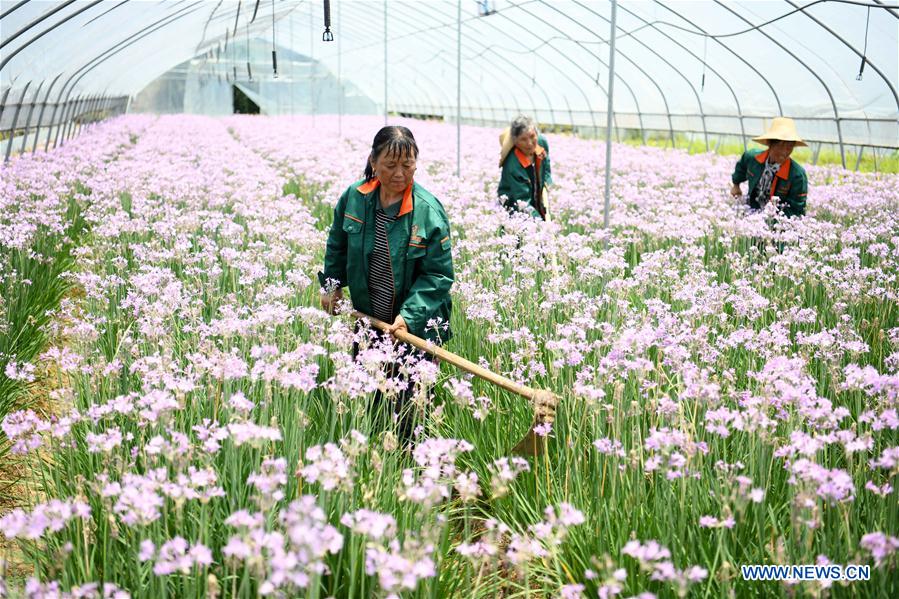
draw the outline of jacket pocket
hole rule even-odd
[[[363,235],[364,223],[348,214],[345,214],[342,227],[347,236],[348,259],[348,263],[353,262],[355,267],[360,266],[355,264],[357,259],[362,256],[363,248]]]
[[[343,222],[343,229],[347,234],[351,235],[361,233],[363,228],[364,222],[349,214],[345,214]]]
[[[404,282],[404,290],[408,291],[411,287],[415,278],[420,270],[420,262],[425,256],[428,247],[423,243],[409,242],[407,247],[405,263]]]

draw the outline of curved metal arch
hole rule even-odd
[[[438,89],[442,92],[443,88],[435,84],[431,78],[426,75],[419,69],[413,67],[416,75],[428,81],[431,86]],[[447,100],[446,105],[442,105],[435,103],[428,93],[428,99],[433,108],[439,107],[441,109],[452,107],[452,103],[449,99],[449,96],[443,92]],[[368,65],[364,65],[355,70],[366,70]],[[380,64],[380,59],[378,61],[371,64]],[[400,60],[406,60],[406,57]],[[402,78],[399,82],[403,82]],[[362,28],[363,32],[364,28]]]
[[[390,38],[395,41],[423,33],[452,26],[455,22],[451,23],[444,23],[434,26],[416,29],[404,34],[403,34]],[[473,16],[461,20],[463,24],[475,20],[481,19],[481,16]],[[491,14],[496,14],[509,9],[507,8],[502,8],[495,11]],[[355,50],[362,50],[366,48],[366,46],[362,46],[354,49]],[[371,46],[378,45],[380,42],[369,44]],[[534,2],[538,0],[527,0],[530,2]]]
[[[5,89],[3,95],[2,100],[0,100],[0,121],[2,121],[2,116],[4,112],[6,105],[6,101],[13,86],[11,85]]]
[[[522,70],[518,65],[516,65],[504,57],[497,55],[497,57],[505,61],[513,68],[527,76],[527,73]],[[537,106],[529,90],[524,86],[517,86],[524,91],[530,101],[532,106]],[[548,103],[549,103],[549,97],[542,85],[536,84],[537,88],[542,92]],[[503,72],[503,70],[498,68],[497,72]],[[510,78],[511,82],[516,80]],[[470,32],[467,36],[471,37]],[[440,28],[438,27],[434,27],[433,29]],[[466,35],[463,30],[463,35]],[[516,104],[516,108],[518,108],[517,103]],[[488,60],[488,62],[493,62]]]
[[[641,134],[645,137],[645,128],[643,122],[643,113],[637,96],[626,79],[617,71],[614,75],[627,89],[631,96],[637,111],[638,119],[640,123]],[[583,50],[595,58],[597,61],[608,69],[608,65],[599,54],[594,53],[583,45],[580,41],[572,38],[567,34],[555,27],[550,25],[556,31],[563,34],[563,38],[575,43]],[[578,25],[582,25],[578,21],[560,10],[554,6],[541,0],[541,3]],[[580,65],[576,65],[582,72],[602,90],[604,94],[608,97],[608,92],[598,78],[594,80]],[[590,105],[588,101],[588,108],[594,129],[598,128],[592,110],[589,110]],[[529,11],[524,11],[535,18],[537,18],[545,24],[549,24]],[[545,42],[552,47],[551,39]],[[574,85],[580,89],[576,82]],[[616,121],[616,129],[617,127],[617,119]],[[594,32],[587,30],[591,33]]]
[[[575,43],[583,50],[595,58],[608,69],[608,64],[604,62],[599,54],[595,54],[583,45],[580,41],[572,39],[569,35],[558,28],[548,23],[540,17],[522,7],[523,6],[515,3],[514,7],[524,12],[559,33],[565,38]],[[548,41],[546,43],[567,60],[576,66],[588,79],[596,84],[608,98],[608,92],[605,86],[596,79],[578,64],[573,61],[564,53],[557,49]],[[621,82],[630,93],[638,114],[642,129],[642,111],[636,95],[629,84],[620,73],[615,73],[615,77]],[[572,21],[571,17],[560,11],[555,7],[540,0],[542,4]],[[591,119],[594,129],[596,129],[596,124],[592,109],[590,111]],[[617,121],[613,113],[613,118],[616,122],[615,126],[617,130]],[[580,90],[582,88],[572,81],[572,82]],[[587,105],[589,109],[590,104],[588,100]],[[516,22],[519,27],[525,28]],[[510,16],[505,18],[511,20]]]
[[[445,107],[447,110],[452,106],[452,102],[448,94],[446,94],[441,86],[435,84],[433,80],[413,65],[413,70],[415,71],[416,75],[426,79],[431,86],[440,90],[445,97],[446,101],[446,105],[435,104],[428,94],[432,107],[439,107],[442,111]],[[345,14],[342,18],[345,23]],[[375,64],[380,64],[380,60]],[[401,61],[407,58],[405,56]],[[364,31],[364,27],[360,30]],[[369,37],[374,37],[373,35]],[[359,70],[364,70],[360,68]]]
[[[1,49],[21,35],[68,6],[76,1],[74,0],[66,0],[35,19],[5,39],[0,42],[0,49]],[[97,4],[98,2],[93,3]]]
[[[435,30],[450,26],[450,22],[429,27],[409,33],[400,35],[391,39],[395,40],[402,39],[421,32]],[[515,64],[509,61],[503,56],[497,55],[497,57],[509,63],[510,66],[523,74],[527,77],[530,77]],[[528,97],[532,105],[536,107],[536,103],[534,102],[529,90],[523,86],[519,86],[525,93]],[[544,95],[549,103],[549,99],[544,88],[537,83],[536,85]],[[365,49],[366,45],[352,49],[355,51]],[[471,17],[462,21],[464,23],[479,17]],[[516,109],[520,110],[516,99],[515,103]],[[498,72],[505,72],[501,69],[498,69]]]
[[[32,115],[40,92],[46,80],[42,80],[34,94],[27,113],[24,125],[24,130],[22,142],[20,147],[19,154],[24,153],[26,147],[28,135],[28,131],[30,124]],[[11,134],[9,143],[12,145],[13,138]]]
[[[546,99],[551,119],[555,127],[555,117],[553,105],[542,86],[537,82],[535,77],[529,76],[527,72],[504,56],[495,51],[493,46],[485,44],[472,34],[473,33],[467,32],[468,38],[480,46],[482,50],[478,57],[490,62],[489,59],[483,57],[484,53],[489,51],[499,58],[510,64],[527,78],[531,78],[533,84],[540,88]],[[527,48],[522,42],[508,35],[501,29],[497,27],[489,20],[475,21],[481,23],[485,23],[498,32],[508,37],[517,43]],[[585,103],[589,110],[590,102],[586,95],[580,87],[566,74],[562,73],[584,97]],[[562,94],[569,109],[569,119],[571,115],[570,105],[566,96]],[[536,110],[536,104],[531,98],[531,105],[533,110]],[[448,16],[441,12],[440,16]],[[521,86],[526,92],[528,88]],[[520,111],[516,101],[516,109]],[[474,59],[469,55],[468,60]]]
[[[635,61],[626,54],[616,47],[616,54],[624,58],[643,74],[656,88],[660,95],[665,106],[665,110],[668,121],[670,138],[672,146],[674,145],[674,131],[671,110],[665,93],[653,77]],[[603,38],[585,25],[575,20],[576,23],[603,42],[609,42]],[[575,0],[575,3],[596,16],[600,15],[582,3]]]
[[[38,117],[33,145],[32,148],[32,154],[35,153],[39,139],[39,134],[43,117],[51,91],[62,74],[60,71],[52,81],[45,94],[43,103],[41,104],[41,108]]]
[[[783,111],[779,96],[771,83],[752,63],[748,61],[719,39],[713,36],[709,36],[707,31],[689,20],[665,3],[658,0],[653,1],[663,8],[671,12],[679,18],[691,24],[703,34],[709,37],[738,59],[757,75],[771,91],[778,109],[778,115],[783,116]],[[741,128],[744,132],[744,136],[742,140],[744,152],[747,147],[744,125],[744,116],[741,111],[739,116],[741,124]]]
[[[392,40],[394,41],[426,32],[445,28],[451,26],[453,23],[444,23],[434,26],[416,29],[408,33],[393,37]],[[520,67],[509,61],[501,55],[497,55],[497,57],[506,61],[514,68],[521,71]],[[477,15],[462,20],[464,24],[470,21],[480,19]],[[522,88],[531,100],[532,105],[537,106],[530,97],[530,93],[527,88],[522,86]],[[364,45],[356,48],[349,51],[358,51],[366,49],[367,46]],[[554,120],[554,114],[551,109],[552,105],[547,96],[547,100],[549,104],[551,116]],[[537,86],[546,97],[546,92],[538,83]],[[381,44],[380,41],[368,45],[370,46],[376,46]],[[516,97],[516,109],[520,111]],[[500,12],[507,9],[501,9],[495,12]]]
[[[664,56],[635,36],[632,36],[635,41],[648,50],[666,64],[686,82],[688,87],[693,93],[698,105],[703,126],[703,132],[707,152],[709,149],[709,144],[705,113],[701,99],[695,87],[685,75],[676,67],[669,62]],[[608,23],[609,19],[591,9],[586,9]],[[617,29],[624,31],[620,24]],[[621,52],[617,48],[616,52]]]
[[[645,128],[643,124],[643,111],[641,110],[639,100],[627,80],[621,74],[616,72],[615,76],[625,87],[630,93],[637,111],[641,127],[641,132],[645,137]],[[561,11],[556,7],[541,0],[541,3],[577,25],[585,29],[590,33],[594,35],[603,42],[606,41],[597,34],[569,15]],[[563,34],[566,38],[576,43],[586,52],[598,60],[597,61],[608,69],[608,63],[602,59],[600,55],[593,52],[584,46],[578,41],[573,39],[566,33],[553,26],[550,26],[558,32]],[[604,94],[608,95],[606,88],[597,79],[595,82],[600,88]],[[660,87],[657,84],[656,87],[663,99],[667,108],[667,102]],[[625,57],[630,63],[634,62],[617,48],[616,53]],[[656,84],[641,68],[640,70],[649,80]],[[591,111],[591,118],[594,128],[596,128],[596,124]],[[593,82],[593,78],[583,68],[582,70]],[[524,11],[535,18],[539,18],[529,11]],[[617,127],[617,119],[616,121],[616,129]],[[544,22],[543,19],[539,19]]]
[[[899,12],[897,12],[897,9],[890,7],[885,7],[885,10],[892,14],[898,19],[899,19]],[[880,0],[873,0],[873,2],[880,5],[884,5],[884,3]]]
[[[128,2],[130,0],[122,0],[117,5],[112,7],[100,14],[86,22],[81,26],[84,27],[103,17],[107,14],[118,8],[122,5]]]
[[[209,25],[218,9],[222,5],[223,0],[218,0],[218,2],[208,17],[203,29],[200,39],[194,52],[196,54],[198,54],[201,47],[205,38]],[[257,8],[258,6],[258,0],[257,1]]]
[[[96,56],[72,73],[63,86],[58,97],[51,122],[55,119],[56,111],[62,99],[63,93],[66,93],[66,102],[77,84],[85,75],[110,58],[145,37],[174,22],[203,8],[203,0],[198,0],[180,10],[181,15],[177,13],[162,18],[155,22],[132,34]],[[54,149],[58,144],[59,130],[54,143]],[[69,84],[77,74],[78,78],[69,87]]]
[[[746,135],[743,117],[743,112],[737,95],[732,87],[727,80],[717,70],[687,47],[660,29],[655,25],[644,19],[632,11],[628,10],[625,6],[619,4],[619,8],[648,25],[682,49],[706,67],[717,77],[721,80],[730,92],[736,105],[741,129],[741,134],[744,139]]]
[[[468,33],[469,38],[476,42],[483,49],[477,54],[466,57],[469,61],[476,58],[484,60],[492,64],[495,64],[484,56],[487,52],[491,52],[500,58],[514,65],[517,70],[527,77],[527,73],[522,69],[497,52],[494,45],[489,45],[485,44],[475,37],[470,33]],[[595,129],[596,121],[594,120],[592,111],[590,111],[590,100],[577,83],[566,73],[561,73],[564,77],[570,81],[574,88],[581,92],[589,115]],[[571,104],[568,100],[568,96],[562,93],[562,99],[565,100],[565,106],[568,110],[568,117],[573,127],[574,124],[574,117],[571,108]],[[513,93],[512,100],[516,110],[520,115],[521,109],[516,98]],[[490,109],[494,116],[494,121],[497,121],[496,116],[495,107],[491,104]],[[488,21],[487,22],[489,25],[501,33],[506,33]],[[531,98],[531,106],[536,110],[536,104]],[[552,103],[549,104],[550,114],[553,115]],[[542,88],[533,77],[532,79],[535,85]],[[521,42],[512,38],[516,42],[524,46]],[[527,93],[527,88],[523,86],[522,87]],[[501,68],[498,72],[504,72]],[[547,94],[544,91],[544,96]]]
[[[82,99],[84,95],[78,94],[70,104],[67,99],[64,115],[63,124],[57,129],[57,133],[54,142],[54,149],[61,141],[64,142],[75,111]]]
[[[89,102],[93,95],[84,95],[79,97],[79,99],[74,105],[71,117],[63,135],[63,141],[66,141],[72,138],[77,126],[75,122],[76,116],[83,114],[85,105],[89,103]],[[77,111],[78,115],[75,114]]]
[[[553,126],[555,126],[555,114],[549,97],[544,87],[533,79],[533,83],[540,91],[546,100]],[[495,56],[508,64],[527,78],[531,78],[522,68],[504,56],[494,52]],[[469,31],[468,32],[463,28],[463,36],[467,36],[468,40],[476,43],[482,46],[486,46]],[[536,110],[537,105],[526,86],[520,84],[518,87],[523,90],[528,97],[532,107]],[[442,16],[451,17],[440,11],[438,14]],[[503,69],[497,68],[498,72],[503,72]],[[486,61],[494,64],[490,60],[485,58]]]
[[[514,86],[522,90],[528,98],[532,108],[536,108],[536,103],[528,88],[509,75],[508,79],[512,82]],[[528,79],[528,74],[517,65],[510,61],[505,57],[495,53],[497,58],[507,62],[510,66],[523,75]],[[463,36],[467,36],[469,42],[474,41],[482,45],[485,51],[491,49],[484,45],[469,31],[467,32],[463,28]],[[508,76],[505,70],[488,58],[483,57],[483,60],[496,67],[495,72]],[[522,113],[517,94],[512,93],[512,104],[518,113]],[[542,85],[534,81],[534,85],[541,91],[549,104],[549,97]],[[495,108],[488,98],[488,102],[495,121]],[[466,56],[466,60],[472,60],[472,56]],[[552,114],[550,118],[554,118]],[[505,97],[502,101],[505,102]]]
[[[20,99],[16,107],[10,129],[10,135],[5,154],[4,162],[8,161],[10,156],[12,147],[14,143],[15,130],[19,115],[28,90],[32,82],[30,79],[23,89]]]
[[[22,0],[16,4],[8,9],[1,13],[0,14],[0,20],[1,20],[16,10],[29,2],[31,0]]]
[[[497,58],[502,60],[508,64],[527,78],[529,78],[528,74],[519,66],[504,56],[497,53],[483,43],[469,31],[467,33],[463,28],[463,35],[467,35],[469,42],[473,41],[482,47],[485,51],[490,50]],[[533,85],[537,87],[543,94],[548,106],[550,113],[550,117],[555,127],[555,117],[551,102],[545,89],[542,85],[532,78]],[[533,110],[536,110],[536,103],[525,85],[521,85],[515,79],[510,77],[510,81],[513,81],[527,95]],[[516,98],[515,94],[513,94],[513,102],[517,110],[520,114],[521,110]],[[488,58],[482,56],[481,58],[492,65],[496,64]],[[505,74],[504,69],[497,67],[496,71]],[[466,60],[473,60],[470,55]],[[438,14],[444,15],[443,12]]]
[[[841,160],[843,168],[846,168],[845,151],[842,133],[841,121],[836,103],[830,89],[820,76],[803,61],[791,51],[770,35],[761,29],[757,29],[758,33],[764,36],[779,47],[807,70],[821,83],[830,99],[835,118],[840,148]],[[715,0],[715,3],[721,6],[739,18],[747,24],[752,25],[751,21],[734,11],[728,6],[719,0]]]
[[[406,84],[404,79],[400,77],[399,81],[393,80],[391,85],[401,89],[409,89],[414,90],[418,89],[423,90],[428,102],[431,104],[432,109],[437,108],[448,110],[452,105],[448,95],[443,91],[446,100],[445,104],[441,104],[435,103],[425,87],[419,86],[410,86]],[[416,76],[426,80],[429,85],[442,90],[440,86],[435,85],[435,82],[421,71],[413,67]],[[365,71],[370,68],[368,62],[357,67],[356,71]],[[410,56],[405,56],[396,61],[399,65],[409,60]],[[376,66],[381,64],[382,60],[378,60],[370,64]]]
[[[513,93],[512,97],[513,101],[512,104],[520,113],[520,107],[517,101],[517,98]],[[472,80],[472,82],[476,83],[475,87],[480,88],[480,82],[475,82],[473,77],[467,73],[466,74],[467,77]],[[447,111],[449,113],[449,109],[453,107],[454,103],[451,99],[446,105]],[[530,92],[526,88],[522,88],[528,96],[533,105],[533,99],[530,95]],[[517,86],[518,82],[514,79],[510,77],[509,79],[513,84]],[[502,69],[497,69],[497,72],[501,73],[504,75],[507,73]],[[442,49],[438,54],[431,58],[435,58],[443,53]],[[434,85],[432,81],[432,85],[441,89],[442,91],[443,87],[438,85]],[[481,109],[481,115],[482,121],[484,118],[483,109]],[[420,74],[421,70],[416,68],[415,72]],[[495,108],[490,111],[495,115]],[[380,41],[378,42],[373,42],[372,45],[378,43],[383,43]],[[455,63],[450,63],[455,68]],[[408,56],[403,59],[404,60],[408,59]],[[448,62],[449,64],[448,59],[444,59]],[[487,59],[488,63],[489,62],[493,63]],[[445,108],[442,105],[441,108]]]
[[[590,110],[591,103],[589,99],[581,86],[576,83],[568,74],[562,71],[557,72],[563,76],[572,84],[573,88],[580,92],[584,101],[594,129],[596,128],[595,119],[592,110]],[[527,50],[531,50],[524,43],[509,34],[501,28],[496,26],[489,20],[483,21],[497,32],[522,46]],[[586,71],[557,48],[548,43],[549,47],[555,52],[570,62],[589,77],[589,75]],[[479,42],[487,50],[489,50],[498,56],[501,56],[493,47]],[[569,119],[573,121],[571,117],[571,109],[567,97],[563,92],[562,97],[565,99],[569,114]],[[505,13],[497,13],[505,19],[512,20]],[[551,102],[547,98],[551,115],[553,110]],[[518,8],[518,5],[512,4],[511,8]],[[547,59],[541,56],[544,61],[550,63]],[[535,76],[532,80],[536,80]]]
[[[9,63],[11,59],[24,49],[48,33],[52,31],[72,18],[93,7],[102,2],[102,0],[94,0],[94,1],[54,24],[50,27],[34,36],[22,45],[14,50],[0,62],[0,71]],[[41,22],[46,17],[42,17],[23,29],[16,33],[16,37]],[[4,45],[10,41],[11,39],[4,42]]]
[[[851,50],[860,58],[865,58],[866,62],[881,78],[891,92],[897,105],[897,110],[899,110],[899,97],[895,88],[888,79],[881,71],[878,67],[869,60],[851,44],[838,34],[814,16],[804,10],[800,12],[813,21],[829,33],[840,41]],[[800,8],[791,0],[784,0],[789,4],[797,8]]]
[[[422,61],[418,64],[424,65],[433,60],[439,58],[443,58],[447,63],[452,65],[455,69],[457,63],[451,62],[442,55],[447,51],[442,49],[436,52],[431,58]],[[451,114],[451,110],[455,107],[456,102],[451,98],[446,106],[441,106],[441,109],[445,109],[447,115]],[[479,82],[475,82],[475,78],[467,73],[464,74],[474,83],[478,83],[474,88],[479,88]],[[482,106],[478,106],[482,121],[484,119],[484,111]],[[407,55],[403,57],[402,61],[407,61],[411,58]],[[464,96],[464,87],[458,93]],[[416,69],[416,73],[421,73],[420,69]],[[434,84],[432,80],[428,79],[429,83]],[[469,103],[472,108],[476,105]],[[442,90],[443,86],[437,86]],[[466,101],[468,101],[468,97],[466,96]]]
[[[597,128],[593,111],[591,109],[591,102],[581,86],[571,78],[568,74],[563,71],[557,71],[572,84],[573,88],[580,92],[584,100],[593,128]],[[566,55],[547,41],[547,45],[554,51],[573,64],[590,78],[590,75],[581,66],[574,62]],[[489,21],[485,21],[498,32],[510,39],[523,46],[526,51],[531,50],[519,40],[510,35],[500,28],[495,26]],[[570,103],[566,94],[562,94],[563,99],[565,100],[572,126],[575,124],[572,114]],[[489,50],[498,55],[499,55],[493,47],[482,44],[486,51]],[[639,110],[639,105],[634,95],[635,104]],[[509,19],[508,15],[502,14],[504,18]],[[600,84],[600,88],[605,91],[604,87]],[[517,8],[517,5],[512,6]]]
[[[237,9],[226,9],[217,14],[212,14],[207,21],[207,26],[213,22],[222,19],[227,19],[230,21],[231,14],[235,15],[234,30],[236,31],[238,27],[241,3],[239,3]],[[226,35],[214,35],[207,40],[205,36],[205,30],[194,52],[194,56],[201,54],[201,48],[210,49],[224,39],[227,41]],[[282,8],[276,16],[276,23],[279,23],[295,14],[299,14],[297,10],[302,3],[295,3],[295,5],[283,10]],[[270,26],[267,22],[262,22],[258,25],[254,25],[251,19],[248,24],[248,30],[253,32],[253,35],[258,35],[258,33],[267,31]],[[312,19],[313,18],[311,10],[312,6],[310,2],[310,11],[302,14]],[[205,58],[202,64],[205,66],[209,58]],[[231,38],[237,38],[236,32]]]
[[[428,100],[433,108],[435,107],[444,108],[439,104],[434,102],[429,93],[425,89],[425,93],[428,97]],[[430,83],[433,83],[431,79],[426,75],[420,71],[416,69],[416,76],[420,77],[426,80]],[[288,13],[286,17],[290,23],[291,18],[297,14],[297,13],[292,14]],[[294,51],[293,46],[294,38],[290,38],[291,44],[288,48],[292,51]],[[303,17],[310,16],[311,18],[311,15],[304,14]],[[356,70],[360,70],[365,71],[361,67]],[[451,106],[447,102],[446,107]],[[441,89],[440,87],[435,85],[436,88]],[[345,17],[341,16],[341,20]],[[321,62],[320,60],[317,62]]]

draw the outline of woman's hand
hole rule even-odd
[[[733,184],[733,185],[730,192],[733,197],[738,198],[743,196],[742,191],[739,184]]]
[[[397,316],[393,323],[387,330],[388,333],[395,336],[396,331],[401,331],[408,334],[408,327],[405,321],[401,315],[397,315]]]
[[[336,309],[339,301],[343,299],[343,293],[341,288],[337,288],[332,294],[322,293],[320,297],[321,307],[327,312],[332,315],[336,313]]]

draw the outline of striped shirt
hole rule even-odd
[[[395,293],[392,263],[390,257],[390,251],[387,235],[387,224],[396,220],[396,214],[399,208],[399,203],[387,207],[387,212],[380,207],[376,209],[375,230],[375,241],[369,264],[368,291],[372,308],[372,316],[385,322],[392,324],[398,312],[395,308]]]
[[[780,164],[766,161],[763,172],[757,185],[754,192],[753,201],[759,208],[764,208],[768,202],[770,197],[770,190],[772,182],[777,171],[779,170]]]

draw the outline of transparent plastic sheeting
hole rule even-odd
[[[18,102],[27,83],[25,102],[42,101],[52,80],[59,76],[48,102],[60,93],[133,96],[177,66],[193,59],[194,78],[214,86],[236,82],[245,86],[275,80],[271,63],[272,43],[320,63],[334,81],[350,82],[373,104],[372,111],[384,111],[385,27],[387,40],[387,105],[391,111],[454,117],[456,113],[457,1],[331,0],[333,43],[322,42],[323,10],[322,1],[208,1],[194,0],[75,2],[2,2],[3,44],[0,98],[7,106]],[[688,131],[738,135],[758,133],[765,119],[781,114],[800,119],[800,132],[811,139],[886,147],[899,147],[897,80],[899,72],[899,8],[869,7],[847,2],[623,2],[618,3],[614,98],[616,126],[635,130]],[[504,119],[513,112],[530,112],[546,123],[600,128],[605,125],[611,2],[586,0],[528,0],[484,2],[461,0],[461,115],[468,120]],[[336,94],[321,94],[313,111],[337,113]],[[283,113],[283,96],[261,100]],[[868,59],[862,79],[857,81],[862,52]],[[10,110],[4,110],[0,124],[9,127]],[[246,68],[248,56],[254,70],[252,83]],[[284,86],[273,86],[270,92],[283,95]],[[804,5],[804,9],[768,23]],[[481,15],[485,3],[493,14]]]

